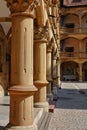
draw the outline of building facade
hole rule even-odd
[[[60,8],[60,42],[60,54],[61,72],[61,80],[66,81],[87,81],[87,29],[86,31],[87,27],[87,7],[85,6],[81,6],[87,4],[87,2],[85,1],[80,1],[75,3],[75,1],[69,5],[63,6],[63,2],[62,5]]]

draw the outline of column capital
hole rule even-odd
[[[54,6],[58,4],[59,0],[44,0],[44,1],[47,5]]]
[[[52,37],[50,41],[47,45],[47,52],[52,52],[52,50],[54,46],[53,38]]]
[[[52,48],[53,48],[51,43],[50,42],[47,46],[47,53],[51,53],[52,52]]]
[[[45,27],[35,27],[34,34],[34,40],[48,40],[49,38],[49,30],[47,26],[43,26]]]
[[[7,2],[7,6],[10,10],[12,14],[15,13],[20,13],[18,12],[22,13],[25,12],[29,14],[29,13],[33,12],[34,9],[37,4],[38,6],[39,1],[37,0],[4,0]]]

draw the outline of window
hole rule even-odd
[[[67,52],[74,52],[74,47],[66,47],[65,50]]]
[[[75,26],[75,24],[73,23],[67,23],[66,22],[65,27],[70,28],[74,28]]]

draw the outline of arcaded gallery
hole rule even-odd
[[[6,96],[10,96],[10,100],[9,121],[4,130],[47,130],[47,124],[46,126],[43,120],[42,115],[46,118],[50,117],[49,113],[50,109],[50,102],[54,99],[57,92],[60,87],[62,81],[79,81],[77,82],[87,81],[87,9],[86,4],[87,6],[87,0],[38,0],[0,0],[0,97]],[[44,124],[41,126],[41,122]]]

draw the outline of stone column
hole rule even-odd
[[[47,59],[46,66],[47,72],[46,70],[47,74],[47,79],[49,83],[47,87],[47,95],[50,100],[53,100],[53,96],[51,90],[53,89],[51,89],[52,75],[52,48],[50,44],[48,44],[47,49],[47,57],[46,61]]]
[[[61,88],[61,84],[60,77],[60,64],[61,64],[59,60],[58,62],[58,88]]]
[[[46,33],[47,35],[45,27],[42,28],[38,27],[36,28],[35,29],[35,33],[34,37],[35,35],[34,48],[34,82],[35,86],[39,89],[38,90],[35,94],[35,98],[34,99],[35,103],[35,107],[41,107],[45,108],[46,111],[48,111],[48,102],[46,100],[46,87],[48,83],[46,79],[46,47],[47,41],[45,37]]]
[[[82,80],[82,63],[80,63],[79,66],[79,73],[78,71],[79,75],[79,79],[80,83]]]
[[[33,124],[34,117],[33,104],[33,96],[35,91],[37,90],[33,84],[33,16],[31,12],[29,12],[30,9],[29,4],[30,4],[29,2],[25,2],[21,0],[17,1],[13,0],[7,0],[8,5],[12,13],[11,15],[12,19],[12,35],[11,54],[11,83],[12,87],[9,88],[10,98],[10,121],[9,123],[5,129],[8,130],[13,130],[11,129],[18,130],[36,130],[36,128]],[[27,10],[28,8],[28,12]]]
[[[53,77],[52,75],[54,82],[54,86],[56,86],[57,73],[57,57],[55,57],[57,56],[53,57],[52,62],[53,60],[53,68],[52,66],[53,73]]]
[[[52,65],[53,63],[52,68],[52,73],[53,85],[53,91],[54,95],[57,95],[57,57],[55,56],[53,56],[52,63],[53,61]]]

